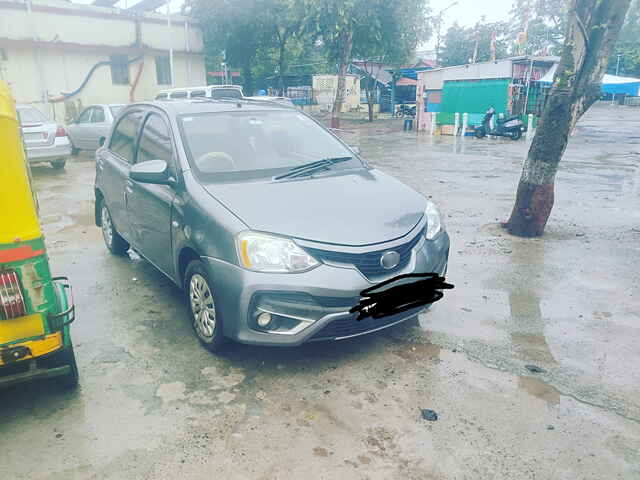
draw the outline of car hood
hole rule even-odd
[[[375,244],[395,239],[407,234],[423,217],[427,202],[423,196],[392,177],[379,171],[365,169],[316,177],[290,180],[204,185],[205,189],[253,230],[262,231],[317,242],[354,246]]]

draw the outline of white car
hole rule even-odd
[[[72,145],[72,154],[76,154],[81,150],[87,150],[94,151],[99,148],[107,137],[111,129],[113,123],[119,112],[124,106],[123,104],[102,104],[100,105],[92,105],[85,108],[76,120],[67,125],[67,129]]]
[[[295,105],[291,99],[287,97],[277,96],[253,96],[249,97],[243,97],[248,100],[263,101],[268,101],[275,102],[282,105],[290,107],[295,107]]]
[[[59,169],[64,168],[67,159],[71,153],[71,144],[64,127],[49,119],[38,109],[30,105],[17,105],[17,110],[23,134],[27,157],[29,163],[50,163],[53,168]]]
[[[166,89],[159,92],[155,99],[160,100],[188,99],[201,97],[219,99],[244,99],[242,87],[238,85],[210,85],[208,86]]]

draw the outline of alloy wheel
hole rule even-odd
[[[111,249],[113,242],[113,228],[109,212],[106,206],[104,204],[101,209],[101,221],[103,237],[106,244]]]
[[[189,291],[190,303],[194,325],[198,333],[205,338],[211,338],[214,334],[216,323],[216,317],[215,306],[211,290],[205,278],[196,272],[191,278],[189,286]]]

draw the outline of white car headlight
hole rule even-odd
[[[427,226],[426,237],[429,241],[434,238],[442,231],[444,231],[444,225],[442,217],[440,212],[436,205],[432,201],[427,201],[427,205],[425,213],[427,217]]]
[[[291,240],[266,234],[248,231],[240,233],[237,238],[237,247],[240,265],[248,269],[261,272],[280,273],[293,273],[306,271],[317,266],[319,262],[299,247]]]

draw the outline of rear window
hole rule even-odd
[[[110,106],[110,109],[113,117],[115,118],[118,114],[123,108],[125,106]]]
[[[168,93],[161,93],[157,95],[156,98],[158,100],[162,99],[166,99],[168,95],[166,94]]]
[[[212,98],[217,99],[227,98],[238,99],[242,99],[243,97],[241,93],[238,89],[228,88],[221,88],[217,89],[212,89]]]
[[[44,114],[34,107],[18,107],[17,110],[20,120],[21,125],[47,122],[48,120]]]

